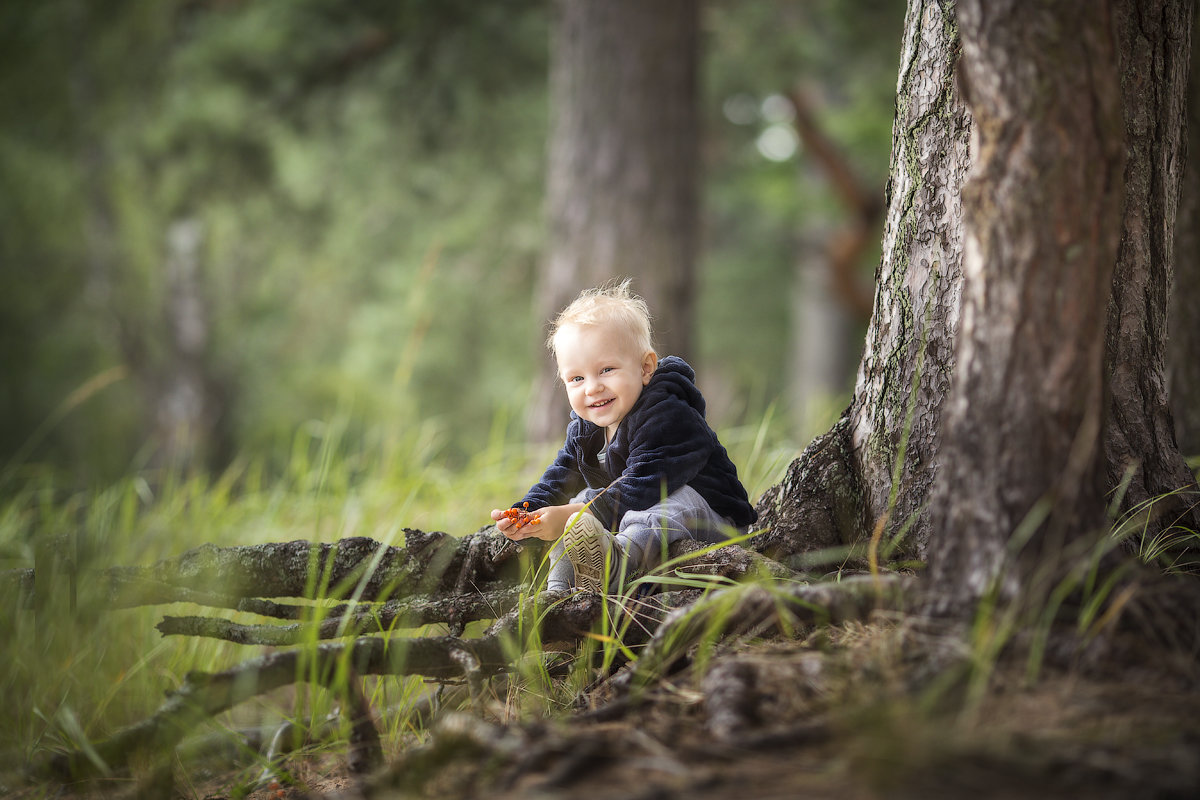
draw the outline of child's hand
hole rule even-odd
[[[583,504],[578,503],[544,507],[536,511],[538,518],[538,524],[532,528],[528,526],[521,531],[525,535],[518,538],[534,537],[548,541],[554,541],[561,537],[570,517],[583,508]],[[506,533],[511,539],[519,537]]]
[[[548,541],[555,541],[562,535],[569,517],[583,508],[581,502],[562,505],[545,507],[528,513],[531,519],[522,525],[510,518],[519,514],[512,514],[513,510],[493,510],[491,515],[497,524],[497,529],[507,537],[515,541],[530,538],[536,538]]]
[[[509,509],[493,509],[490,516],[496,523],[497,529],[507,537],[513,540],[519,540],[533,537],[542,538],[540,529],[541,525],[540,513],[511,508]]]

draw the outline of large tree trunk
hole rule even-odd
[[[1182,488],[1195,488],[1195,482],[1177,446],[1166,386],[1167,319],[1173,260],[1173,235],[1185,162],[1184,141],[1192,18],[1191,0],[1124,0],[1113,5],[1120,53],[1127,161],[1124,173],[1125,200],[1124,227],[1113,281],[1106,338],[1106,360],[1111,378],[1111,398],[1104,430],[1104,445],[1110,487],[1124,487],[1121,510],[1146,508],[1149,537],[1176,522],[1198,530],[1200,521],[1191,508],[1197,499],[1189,493],[1163,497]]]
[[[977,131],[973,168],[963,192],[965,238],[963,304],[952,392],[944,418],[940,476],[934,493],[930,577],[951,611],[969,607],[992,589],[1009,600],[1028,588],[1032,575],[1076,541],[1104,534],[1104,464],[1100,430],[1105,414],[1104,330],[1121,227],[1124,138],[1114,16],[1109,2],[1070,0],[1041,4],[1037,12],[1022,11],[1018,0],[959,0],[958,15],[962,45],[961,73]]]
[[[1176,227],[1173,289],[1170,293],[1168,355],[1168,377],[1170,401],[1174,419],[1178,446],[1184,454],[1190,457],[1200,456],[1200,367],[1200,232],[1200,58],[1190,58],[1186,119],[1186,161]],[[1194,21],[1192,32],[1195,41],[1197,25]]]
[[[655,330],[660,352],[690,356],[695,263],[698,231],[698,0],[659,0],[650,4],[636,0],[559,0],[552,37],[551,98],[552,124],[548,156],[547,203],[549,245],[534,303],[539,319],[549,319],[581,290],[619,276],[633,276],[635,289],[647,299],[655,316]],[[532,438],[543,441],[561,436],[568,407],[547,361],[528,428]]]
[[[940,466],[960,457],[942,452],[939,441],[942,405],[954,364],[962,247],[958,189],[976,152],[965,145],[974,122],[956,94],[952,70],[959,47],[953,2],[910,0],[900,75],[887,224],[875,305],[853,403],[833,429],[817,439],[793,464],[783,482],[765,495],[759,509],[767,530],[759,545],[778,556],[852,542],[873,531],[884,544],[907,529],[907,541],[920,557],[929,557],[930,518],[927,509]],[[1184,159],[1180,127],[1190,43],[1191,2],[1160,0],[1121,0],[1112,14],[1113,64],[1123,79],[1115,94],[1124,116],[1123,137],[1130,158],[1121,185],[1128,184],[1114,278],[1103,286],[1107,316],[1105,369],[1113,374],[1112,392],[1103,398],[1105,491],[1125,491],[1124,509],[1182,487],[1194,490],[1156,505],[1158,528],[1174,523],[1194,527],[1195,485],[1173,440],[1165,390],[1166,308],[1169,296],[1182,347],[1172,358],[1176,408],[1185,408],[1195,362],[1188,286],[1200,286],[1195,246],[1182,258],[1183,292],[1170,293],[1174,220]],[[1015,11],[1014,24],[1044,34],[1052,45],[1057,10]],[[987,91],[995,92],[1028,74],[1036,62],[997,61]],[[1090,76],[1091,63],[1064,61],[1059,72]],[[1054,219],[1045,207],[1023,221],[1033,227]],[[983,193],[976,212],[1001,213]],[[1076,149],[1063,144],[1061,157],[1083,164]],[[1027,410],[1048,414],[1054,402],[1047,398]],[[1029,385],[1023,391],[1039,396],[1059,388]],[[1034,85],[1010,102],[1037,100]],[[1068,120],[1038,119],[1058,132]],[[1017,409],[991,400],[989,407],[1009,414]],[[980,141],[991,142],[1001,131],[980,131]],[[1049,168],[1039,176],[1045,184],[1059,179]],[[1077,337],[1058,342],[1065,348],[1083,343]],[[1046,376],[1064,382],[1068,376],[1054,371]],[[1032,234],[1021,228],[1005,241]],[[997,24],[989,11],[981,25]],[[1006,247],[1002,255],[1013,259],[1018,252]],[[1016,148],[1006,158],[1027,157]],[[1069,413],[1056,424],[1072,424]]]
[[[958,47],[952,0],[912,0],[907,13],[898,83],[883,250],[876,276],[874,309],[851,405],[831,431],[817,438],[791,466],[784,481],[764,496],[758,507],[765,528],[758,545],[780,556],[853,542],[881,525],[889,541],[905,532],[904,548],[922,555],[929,534],[925,509],[936,472],[938,426],[952,362],[959,303],[961,240],[959,189],[969,168],[970,118],[954,83]]]

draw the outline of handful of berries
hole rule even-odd
[[[527,525],[537,524],[540,520],[540,516],[528,512],[529,502],[524,502],[521,508],[509,508],[502,512],[504,517],[514,523],[514,529],[518,530]]]

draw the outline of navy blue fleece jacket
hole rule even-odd
[[[758,517],[727,453],[705,419],[705,400],[694,382],[695,372],[686,362],[676,356],[665,356],[626,417],[622,420],[601,464],[597,456],[605,445],[605,430],[572,412],[564,445],[538,482],[514,508],[528,501],[530,510],[568,502],[586,488],[585,499],[593,502],[588,510],[612,531],[626,511],[644,510],[660,502],[664,495],[690,484],[716,512],[739,527],[751,525]]]

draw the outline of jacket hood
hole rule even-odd
[[[706,410],[704,397],[694,382],[695,372],[687,362],[676,356],[665,356],[660,362],[648,385],[644,389],[637,405],[641,405],[645,401],[650,401],[667,394],[678,396],[694,408],[703,416]]]
[[[703,416],[706,411],[706,404],[702,394],[694,383],[695,371],[685,360],[676,356],[665,356],[660,360],[651,380],[645,387],[629,413],[633,413],[638,409],[657,401],[668,395],[674,395],[685,401]],[[571,411],[569,416],[571,421],[579,425],[581,434],[588,436],[594,435],[600,428]]]

